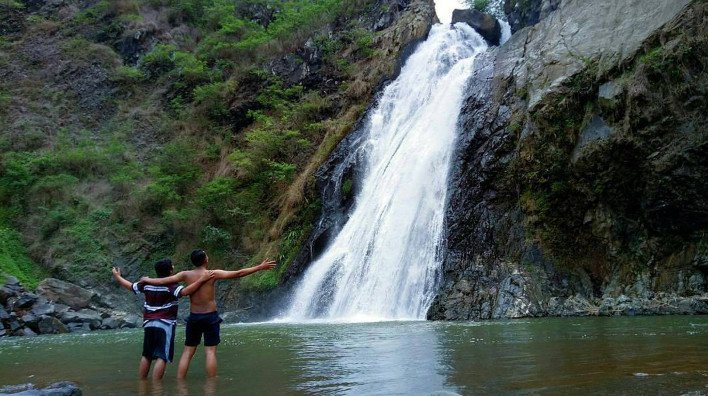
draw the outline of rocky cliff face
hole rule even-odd
[[[471,84],[461,119],[463,131],[453,169],[448,208],[448,243],[442,288],[428,314],[429,319],[476,319],[555,315],[707,313],[708,208],[706,178],[708,167],[708,136],[706,132],[706,3],[698,1],[610,1],[599,3],[569,0],[558,3],[558,9],[533,26],[520,30],[503,46],[488,53]],[[621,16],[608,22],[608,14]]]

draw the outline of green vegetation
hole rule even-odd
[[[24,8],[24,4],[23,3],[16,0],[0,0],[0,5],[2,6],[6,6],[10,8],[18,9],[22,9]]]
[[[46,271],[34,263],[28,256],[25,248],[21,240],[21,235],[16,231],[10,228],[0,225],[0,285],[4,280],[4,275],[10,275],[16,277],[24,287],[33,290],[42,279],[46,276]]]
[[[353,183],[352,179],[346,178],[342,184],[341,189],[342,196],[347,198],[351,196],[353,189]]]
[[[377,56],[375,33],[368,31],[354,15],[373,9],[375,2],[364,0],[115,0],[102,0],[81,8],[75,13],[44,18],[25,10],[28,28],[23,37],[1,42],[10,55],[0,61],[28,74],[20,79],[0,82],[0,116],[8,127],[0,131],[0,207],[4,208],[2,237],[11,253],[2,253],[20,265],[17,270],[4,259],[2,268],[32,286],[41,273],[31,271],[33,261],[48,265],[55,275],[69,279],[108,280],[108,267],[122,261],[150,274],[151,261],[168,254],[181,263],[193,247],[207,248],[217,264],[232,267],[255,264],[265,257],[276,258],[281,265],[276,270],[243,280],[243,287],[260,291],[274,287],[306,238],[319,211],[311,175],[360,116],[371,92],[391,66],[367,63]],[[293,84],[269,70],[267,65],[287,54],[304,63],[294,51],[311,39],[322,59],[322,80],[337,81],[337,85],[324,87]],[[136,60],[121,59],[123,40],[131,45],[137,31],[159,41]],[[50,37],[57,50],[41,59],[23,52],[23,42],[45,42]],[[169,42],[160,41],[164,31],[176,34]],[[18,233],[20,229],[27,250],[22,250]],[[337,31],[325,28],[336,20]],[[86,110],[87,103],[97,110]]]
[[[472,6],[475,10],[482,11],[482,12],[486,11],[489,5],[490,1],[491,0],[473,0],[472,5]]]

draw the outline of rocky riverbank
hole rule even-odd
[[[0,287],[0,322],[3,326],[0,330],[0,337],[7,336],[34,336],[40,334],[57,334],[73,332],[84,332],[97,330],[140,327],[142,320],[140,316],[110,309],[101,299],[98,294],[71,283],[48,277],[39,284],[35,293],[27,291],[15,277],[7,276],[4,286]]]

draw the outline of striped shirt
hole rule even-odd
[[[176,323],[178,311],[178,299],[182,290],[185,287],[175,283],[163,286],[157,286],[140,283],[133,283],[132,288],[135,294],[143,293],[145,297],[143,316],[144,321],[143,325],[152,320],[159,320],[171,324]]]

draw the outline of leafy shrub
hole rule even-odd
[[[231,210],[235,203],[233,198],[236,192],[236,183],[233,179],[225,177],[217,177],[204,185],[197,190],[196,197],[196,202],[205,210],[210,212],[220,220],[225,222],[233,219],[234,214]]]
[[[38,283],[46,276],[46,272],[29,258],[21,239],[21,235],[16,231],[10,228],[0,225],[0,284],[4,275],[7,274],[15,277],[21,282],[23,286],[31,290],[35,289]]]
[[[145,80],[145,74],[139,68],[127,66],[122,65],[117,68],[114,73],[112,80],[118,83],[129,85]]]
[[[220,228],[208,225],[202,230],[201,243],[209,248],[219,251],[223,251],[230,245],[231,239],[231,234],[227,231]]]
[[[150,212],[159,213],[164,209],[181,202],[186,194],[191,190],[200,174],[201,170],[196,161],[196,147],[188,141],[179,141],[165,146],[148,170],[149,175],[153,178],[151,182],[147,184],[143,190],[143,208]]]
[[[48,201],[57,200],[63,198],[71,187],[78,183],[79,179],[74,176],[62,173],[54,175],[49,175],[38,178],[36,182],[33,184],[31,189],[32,195],[41,198],[45,203]]]
[[[474,0],[472,4],[472,5],[475,10],[483,12],[487,10],[488,6],[489,6],[490,0]]]
[[[182,51],[174,51],[171,56],[174,67],[173,71],[173,75],[191,86],[211,80],[211,74],[205,63],[197,58],[193,53]]]
[[[227,100],[227,96],[233,91],[233,83],[229,82],[216,82],[196,87],[193,92],[193,96],[195,103],[201,111],[211,118],[217,120],[226,117],[229,112]]]
[[[157,44],[153,49],[153,50],[143,56],[139,64],[140,69],[144,71],[147,76],[154,78],[171,71],[174,66],[174,62],[171,55],[178,49],[173,45]]]

